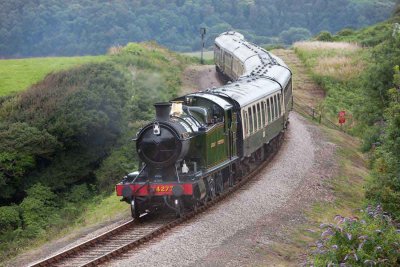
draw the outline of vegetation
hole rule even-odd
[[[0,259],[10,256],[39,239],[44,240],[75,220],[82,220],[81,214],[110,194],[118,181],[128,172],[135,169],[136,163],[132,138],[142,124],[153,117],[153,103],[167,100],[177,95],[180,87],[180,75],[182,70],[191,59],[170,52],[154,43],[137,44],[132,42],[126,46],[112,48],[107,59],[81,65],[77,67],[49,74],[42,80],[25,91],[15,95],[4,97],[0,104]]]
[[[84,57],[59,57],[33,58],[0,60],[0,97],[26,89],[31,85],[41,81],[48,73],[67,69],[72,67],[90,62],[101,62],[105,60],[106,56],[86,56]]]
[[[320,224],[323,231],[321,235],[321,239],[316,242],[315,257],[313,264],[316,266],[338,266],[342,264],[352,266],[397,266],[400,262],[400,235],[395,227],[391,218],[383,212],[380,206],[374,207],[368,206],[366,210],[361,211],[361,218],[355,217],[344,217],[339,215],[335,216],[336,224]]]
[[[353,120],[354,115],[359,103],[360,98],[363,94],[360,79],[366,64],[365,63],[369,52],[358,45],[344,42],[328,42],[317,41],[313,42],[299,42],[294,45],[296,52],[311,72],[312,78],[325,89],[327,93],[324,101],[318,109],[323,115],[332,121],[337,122],[338,111],[345,110],[347,114],[347,121],[343,128],[350,132],[361,132],[358,121]]]
[[[317,266],[341,264],[356,266],[374,265],[391,266],[400,265],[399,230],[395,227],[400,218],[400,107],[400,73],[398,65],[400,61],[400,33],[398,23],[400,19],[397,11],[391,19],[386,22],[358,31],[345,29],[330,38],[337,41],[350,40],[359,44],[334,42],[299,43],[295,45],[296,51],[307,65],[313,76],[327,91],[327,97],[324,103],[324,111],[333,117],[338,110],[345,109],[353,118],[347,128],[349,132],[362,138],[363,142],[362,148],[364,152],[368,152],[372,172],[366,183],[366,202],[375,205],[379,205],[377,209],[368,208],[366,212],[361,214],[361,219],[338,217],[341,223],[328,225],[322,235],[322,239],[317,244],[318,248],[314,257],[314,262]],[[321,33],[315,38],[324,41],[327,34]],[[360,44],[371,46],[367,48],[361,48]],[[342,50],[334,49],[341,46]]]
[[[245,34],[247,38],[259,44],[275,44],[283,42],[289,44],[294,41],[303,40],[323,30],[335,32],[345,27],[358,28],[388,19],[395,0],[338,0],[334,1],[302,0],[288,0],[284,1],[262,0],[253,1],[245,0],[192,0],[178,0],[168,1],[150,0],[146,1],[136,0],[106,1],[73,0],[67,1],[41,0],[28,2],[21,0],[7,0],[0,3],[0,57],[16,57],[54,55],[71,55],[104,54],[108,47],[133,41],[155,40],[161,44],[178,51],[195,51],[200,49],[199,27],[207,27],[207,46],[211,45],[215,35],[228,30],[237,30]]]

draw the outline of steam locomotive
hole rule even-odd
[[[234,184],[254,167],[256,163],[265,160],[288,125],[288,116],[292,106],[292,73],[282,60],[264,49],[245,40],[242,34],[235,32],[226,32],[215,38],[214,59],[217,71],[229,78],[229,82],[224,86],[182,96],[167,103],[155,103],[156,119],[137,132],[136,147],[140,160],[140,170],[129,174],[116,186],[117,195],[130,204],[133,218],[138,219],[144,214],[158,208],[169,208],[179,217],[189,209],[194,209],[212,199]]]

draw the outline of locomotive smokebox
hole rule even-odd
[[[169,118],[171,110],[171,103],[165,102],[160,102],[162,103],[158,103],[154,104],[156,111],[156,120],[161,121],[167,121]]]

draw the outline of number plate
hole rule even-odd
[[[155,189],[156,192],[172,192],[172,190],[173,186],[171,185],[165,185],[160,186],[156,186]]]

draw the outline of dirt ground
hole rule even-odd
[[[177,228],[156,242],[152,242],[138,251],[132,252],[133,256],[122,261],[110,262],[114,266],[131,266],[141,264],[148,266],[156,264],[160,266],[259,266],[278,266],[297,265],[305,259],[297,254],[290,259],[276,252],[275,246],[284,246],[291,242],[290,229],[305,221],[304,211],[316,200],[330,200],[332,197],[328,189],[323,187],[323,181],[333,176],[337,167],[332,163],[335,151],[335,145],[329,143],[317,127],[309,123],[298,114],[292,113],[290,129],[282,149],[267,168],[262,171],[257,178],[238,193],[194,221]],[[129,220],[128,214],[114,220],[83,229],[61,239],[50,242],[42,247],[21,256],[5,266],[23,266],[47,256],[57,253],[91,238]],[[315,105],[323,98],[324,93],[307,75],[293,51],[279,50],[273,52],[283,58],[288,65],[294,69],[294,95],[311,105]],[[187,67],[182,77],[182,94],[219,86],[223,83],[215,71],[215,66],[205,65],[198,65]]]
[[[217,87],[223,85],[223,81],[222,80],[217,73],[214,65],[195,65],[193,66],[189,66],[184,72],[182,76],[182,87],[181,94],[187,94],[193,92],[200,91],[204,90],[208,88]]]

